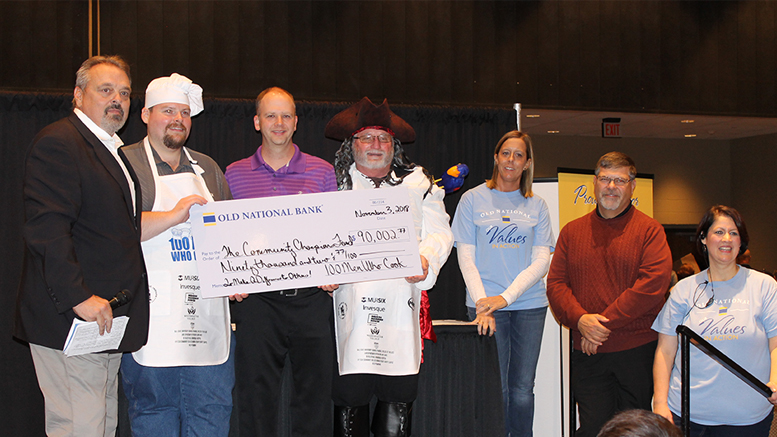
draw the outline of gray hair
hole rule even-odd
[[[117,55],[112,56],[93,56],[84,61],[76,73],[76,78],[75,87],[85,90],[91,78],[90,75],[90,69],[95,66],[101,64],[110,64],[124,71],[131,83],[130,66],[124,59]],[[74,96],[72,104],[75,109],[76,106],[76,101]]]
[[[594,174],[598,176],[601,169],[621,168],[626,167],[628,168],[629,176],[632,180],[636,177],[637,171],[634,161],[627,155],[621,152],[613,151],[602,156],[597,163]]]
[[[349,171],[351,166],[354,162],[353,151],[353,136],[344,141],[339,149],[336,153],[334,164],[336,175],[338,190],[350,190],[353,186],[352,180]],[[396,173],[397,179],[393,178],[390,173],[385,183],[393,186],[401,184],[404,177],[415,169],[416,165],[409,160],[405,154],[400,141],[393,137],[393,149],[394,153],[391,165],[391,169]],[[433,179],[424,168],[425,174],[433,184]]]

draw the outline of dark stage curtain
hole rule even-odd
[[[72,94],[56,93],[24,93],[0,91],[0,161],[6,166],[1,176],[4,205],[0,212],[3,225],[0,234],[0,288],[0,321],[4,334],[0,336],[0,370],[4,376],[0,382],[0,391],[3,395],[0,407],[8,419],[0,422],[0,435],[33,436],[43,435],[43,407],[28,348],[10,337],[23,251],[22,231],[23,213],[21,192],[25,151],[37,132],[47,125],[68,115],[71,109]],[[483,182],[491,174],[493,149],[501,135],[515,127],[515,113],[510,107],[481,107],[413,106],[390,102],[392,110],[416,129],[417,141],[405,146],[409,159],[427,168],[437,179],[451,166],[461,162],[470,166],[470,174],[461,190],[446,197],[445,202],[448,213],[452,218],[461,193]],[[251,155],[261,143],[261,136],[253,129],[254,101],[246,99],[205,99],[205,111],[194,119],[192,132],[187,146],[211,156],[224,169],[230,163]],[[299,123],[294,139],[303,151],[332,161],[340,143],[323,137],[324,126],[337,113],[351,103],[298,101],[297,108]],[[435,288],[429,292],[433,319],[465,319],[464,286],[459,272],[454,249],[438,280]],[[135,97],[132,101],[128,122],[119,134],[126,144],[137,142],[145,136],[145,126],[139,117],[143,99]]]

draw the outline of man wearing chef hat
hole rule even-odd
[[[141,142],[122,148],[140,180],[142,196],[141,240],[149,277],[150,315],[148,343],[137,352],[123,355],[121,367],[124,389],[129,401],[129,414],[133,435],[187,435],[194,430],[198,435],[228,436],[232,404],[232,391],[235,381],[228,302],[226,298],[201,298],[188,210],[195,204],[202,205],[211,201],[230,200],[232,196],[222,171],[210,157],[184,147],[191,130],[191,117],[203,111],[202,88],[184,76],[175,73],[168,77],[157,78],[149,84],[141,117],[147,125],[147,136]]]

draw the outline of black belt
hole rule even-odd
[[[278,291],[279,295],[287,297],[293,297],[297,296],[301,294],[308,294],[312,292],[316,292],[321,291],[316,287],[307,287],[305,288],[298,288]]]

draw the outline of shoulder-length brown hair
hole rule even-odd
[[[533,196],[532,187],[534,169],[533,148],[531,139],[529,135],[516,129],[507,133],[500,139],[495,148],[494,155],[498,155],[503,144],[510,139],[521,139],[526,145],[527,160],[529,160],[528,168],[522,172],[520,183],[520,189],[523,196],[527,198]],[[496,181],[498,177],[498,167],[495,159],[494,161],[493,171],[491,179],[486,180],[486,186],[491,189],[496,189]]]
[[[740,239],[740,247],[738,256],[743,254],[747,250],[749,243],[749,236],[745,222],[741,214],[736,209],[723,205],[715,205],[710,207],[701,220],[698,226],[695,234],[696,240],[696,249],[698,253],[704,257],[707,262],[709,262],[705,245],[701,240],[706,238],[710,228],[719,216],[728,216],[735,224],[739,233]]]

